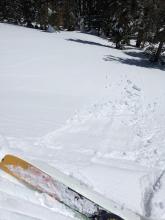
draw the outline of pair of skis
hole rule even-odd
[[[92,194],[85,190],[80,195],[79,191],[69,187],[66,181],[61,182],[56,176],[52,176],[46,172],[29,163],[24,160],[13,155],[6,155],[0,163],[0,168],[7,173],[12,176],[16,178],[23,183],[29,187],[42,193],[45,193],[52,197],[61,203],[73,210],[76,214],[81,215],[84,219],[99,220],[120,220],[124,219],[120,217],[119,218],[118,213],[122,215],[122,210],[117,211],[118,209],[116,208],[116,212],[113,212],[113,206],[111,213],[111,208],[107,210],[108,204],[105,200],[99,204],[99,195],[94,198]],[[132,219],[133,220],[140,220],[139,216],[131,213],[131,218],[129,218],[129,212],[128,214],[128,218],[124,220],[131,220],[131,219],[133,215],[137,218]],[[59,176],[60,171],[54,173]],[[68,183],[69,183],[68,177],[66,176]]]

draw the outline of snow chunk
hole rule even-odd
[[[134,89],[140,92],[141,90],[139,87],[134,84],[132,87]]]
[[[54,27],[53,27],[50,25],[48,25],[47,32],[52,33],[56,32],[55,31]]]

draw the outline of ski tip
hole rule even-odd
[[[5,162],[12,157],[13,157],[13,155],[7,154],[1,159],[1,163]]]
[[[31,165],[27,162],[18,157],[14,155],[8,154],[6,154],[2,159],[0,163],[1,163],[1,167],[4,166],[8,166],[10,165],[20,167],[24,169],[26,169],[33,165]]]

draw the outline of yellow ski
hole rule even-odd
[[[24,160],[13,155],[7,155],[1,160],[0,165],[0,169],[1,169],[10,175],[16,178],[23,183],[29,186],[29,187],[42,193],[45,193],[54,198],[68,207],[75,211],[75,214],[82,215],[81,218],[86,219],[100,219],[100,215],[104,214],[105,215],[111,216],[113,214],[108,213],[99,206],[85,197],[71,189],[67,186],[60,182],[56,180],[49,175],[38,168],[29,163]],[[104,219],[108,219],[110,218],[106,218]]]
[[[34,163],[38,165],[35,166],[29,163],[24,160],[13,155],[6,155],[0,163],[0,169],[1,169],[10,175],[16,178],[23,183],[36,190],[42,193],[45,193],[54,198],[68,207],[74,211],[81,219],[110,220],[121,220],[125,219],[130,220],[139,220],[143,219],[148,220],[150,219],[141,216],[127,209],[121,209],[119,205],[112,201],[103,197],[103,196],[80,184],[75,180],[74,181],[69,177],[63,174],[55,169],[51,167],[46,168],[40,164]],[[37,166],[42,167],[40,170]]]
[[[11,155],[7,155],[1,160],[0,164],[0,168],[7,173],[18,179],[20,181],[32,188],[40,192],[45,193],[53,197],[57,200],[61,202],[60,198],[57,196],[56,191],[57,193],[58,184],[48,175],[36,167],[29,163],[15,156]]]

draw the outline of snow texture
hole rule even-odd
[[[111,43],[94,36],[77,32],[71,32],[49,33],[31,29],[4,24],[0,24],[0,39],[1,43],[0,58],[0,154],[2,158],[6,152],[25,157],[28,160],[37,160],[57,168],[63,172],[77,179],[83,184],[100,193],[106,197],[135,212],[155,220],[165,220],[165,177],[164,173],[165,167],[165,92],[164,88],[165,76],[164,68],[154,67],[145,59],[140,51],[130,47],[123,51],[113,49]],[[0,220],[32,219],[56,219],[61,220],[78,218],[72,212],[47,195],[32,191],[0,170]]]

